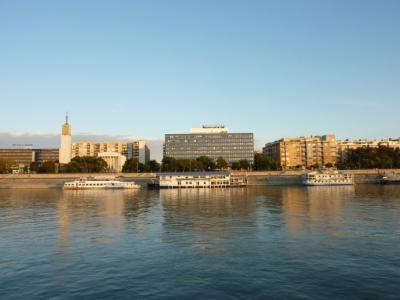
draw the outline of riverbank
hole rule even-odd
[[[73,180],[81,177],[94,176],[116,176],[122,181],[134,181],[144,186],[155,179],[156,173],[118,173],[114,174],[104,173],[97,174],[81,173],[64,173],[62,174],[0,174],[0,188],[7,189],[16,188],[37,189],[46,188],[61,188],[65,182]],[[266,185],[301,185],[301,177],[304,171],[254,171],[252,172],[245,172],[248,176],[248,184],[251,186]],[[400,169],[393,169],[389,170],[347,170],[342,172],[353,174],[354,178],[356,184],[378,183],[381,175],[387,172],[394,172],[400,175]],[[242,173],[237,170],[232,173]]]

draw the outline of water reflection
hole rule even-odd
[[[399,284],[400,186],[361,185],[352,187],[255,187],[228,189],[194,189],[151,191],[73,191],[51,190],[0,190],[0,250],[1,256],[0,289],[4,298],[61,298],[66,295],[74,298],[125,297],[129,294],[137,298],[153,298],[168,297],[172,299],[202,295],[206,298],[280,298],[321,298],[321,294],[331,298],[357,295],[361,298],[382,298],[386,295],[395,295]]]
[[[90,244],[90,243],[103,244],[112,244],[123,232],[126,226],[127,206],[132,209],[131,203],[138,202],[139,191],[135,190],[83,190],[77,191],[62,191],[57,204],[57,216],[59,228],[59,235],[58,239],[61,253],[65,253],[71,244],[71,240],[77,243]],[[74,235],[73,239],[70,238]]]
[[[354,186],[333,186],[331,187],[315,187],[292,189],[287,189],[283,190],[282,201],[287,228],[291,233],[307,232],[315,227],[315,224],[320,224],[322,220],[325,227],[325,230],[329,232],[332,227],[336,231],[342,220],[342,211],[346,201],[354,195]],[[336,234],[338,233],[333,231],[328,234]]]
[[[160,198],[163,210],[163,233],[162,238],[166,243],[179,244],[183,247],[188,246],[198,250],[216,253],[228,252],[231,246],[227,243],[233,236],[241,234],[245,236],[254,234],[256,227],[256,196],[255,189],[241,188],[233,189],[173,189],[160,191]]]

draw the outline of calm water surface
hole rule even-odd
[[[352,187],[269,187],[216,190],[108,191],[13,190],[0,190],[0,299],[68,299],[135,298],[139,299],[178,298],[247,299],[400,299],[400,186],[363,185]]]

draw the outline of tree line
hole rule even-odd
[[[375,148],[366,147],[355,149],[349,149],[344,160],[336,165],[340,169],[385,169],[400,168],[400,148],[395,149],[384,146],[379,146],[381,147]]]
[[[164,157],[161,164],[155,160],[151,160],[143,164],[136,158],[127,159],[123,167],[122,172],[169,172],[209,171],[232,169],[235,170],[277,170],[278,166],[276,162],[270,158],[257,152],[254,157],[254,163],[252,166],[249,161],[244,159],[233,163],[229,166],[227,162],[223,157],[219,157],[215,160],[206,156],[201,156],[195,159],[178,159],[170,157]],[[108,167],[106,161],[100,157],[84,156],[80,157],[78,156],[71,159],[70,163],[60,166],[57,161],[33,162],[30,165],[30,171],[37,173],[95,173],[106,172]],[[0,173],[11,173],[15,163],[10,161],[0,160]]]

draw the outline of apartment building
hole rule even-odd
[[[127,159],[134,158],[138,158],[139,162],[144,164],[146,162],[150,160],[150,151],[145,141],[141,140],[137,141],[130,142],[114,141],[97,142],[87,141],[80,141],[72,143],[72,157],[79,156],[98,156],[99,153],[118,153],[125,156]]]
[[[308,168],[318,166],[335,165],[337,156],[336,139],[335,135],[331,134],[327,134],[329,135],[292,138],[285,138],[269,143],[267,143],[263,149],[263,154],[272,158],[284,169],[287,169],[303,167]]]

